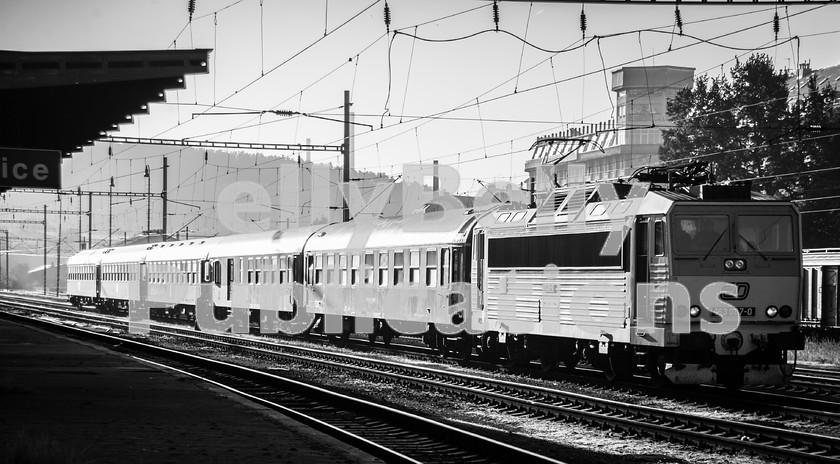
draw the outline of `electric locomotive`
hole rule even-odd
[[[788,362],[788,351],[804,348],[804,337],[799,333],[801,252],[799,211],[792,203],[752,194],[747,186],[706,185],[665,188],[656,182],[585,184],[555,190],[539,208],[498,211],[474,228],[475,271],[472,298],[474,326],[484,333],[476,339],[478,351],[491,358],[504,357],[513,364],[537,358],[547,370],[561,361],[571,368],[584,357],[611,378],[631,376],[638,365],[646,366],[654,380],[685,384],[722,384],[733,389],[744,384],[779,384],[792,374],[793,364]]]

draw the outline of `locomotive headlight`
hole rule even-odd
[[[726,259],[724,262],[724,269],[730,271],[742,271],[746,269],[746,261],[743,259]]]
[[[793,311],[791,307],[787,305],[784,305],[780,307],[779,312],[780,317],[785,318],[787,318],[791,316]]]
[[[701,312],[701,308],[700,307],[696,305],[692,305],[690,308],[690,316],[694,318],[698,317],[699,316]]]
[[[775,317],[778,313],[779,312],[777,307],[772,305],[766,308],[766,315],[771,318]]]

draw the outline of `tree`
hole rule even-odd
[[[802,114],[802,123],[797,134],[797,148],[804,160],[804,170],[812,173],[802,175],[802,189],[797,198],[806,200],[801,203],[803,214],[804,246],[808,248],[840,247],[840,186],[837,181],[840,170],[832,170],[840,166],[840,111],[836,105],[837,91],[829,84],[820,89],[817,84],[817,77],[813,74],[809,80],[805,97],[796,109]]]
[[[745,63],[737,62],[731,71],[731,79],[698,77],[692,87],[682,89],[667,103],[667,111],[674,127],[663,131],[663,143],[659,151],[662,161],[697,159],[709,162],[718,181],[752,180],[754,189],[783,199],[800,200],[803,210],[818,211],[840,207],[840,202],[837,198],[815,199],[840,195],[840,187],[836,181],[838,170],[802,175],[797,173],[840,166],[840,120],[835,102],[836,92],[830,85],[819,89],[815,75],[809,81],[808,90],[802,101],[790,106],[787,85],[788,76],[782,71],[776,71],[769,56],[759,54],[751,56]],[[803,214],[804,247],[840,247],[840,214],[836,211]]]
[[[731,71],[731,81],[724,77],[709,79],[703,76],[698,77],[693,88],[682,89],[667,105],[667,113],[675,127],[663,131],[663,144],[658,152],[663,161],[691,158],[709,161],[718,181],[732,181],[765,177],[796,167],[796,162],[789,157],[790,147],[777,143],[796,127],[794,115],[787,105],[787,77],[784,72],[774,70],[771,59],[765,55],[753,55],[744,63],[737,62]],[[764,193],[773,194],[793,187],[779,182],[761,182],[755,182]]]

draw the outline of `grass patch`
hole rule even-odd
[[[801,361],[836,365],[840,366],[840,341],[833,340],[824,338],[820,339],[813,337],[806,337],[805,349],[798,353],[798,360]]]

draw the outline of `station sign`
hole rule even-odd
[[[46,188],[61,189],[61,152],[57,150],[37,150],[17,148],[0,148],[0,187],[8,187],[12,188],[19,187]]]

